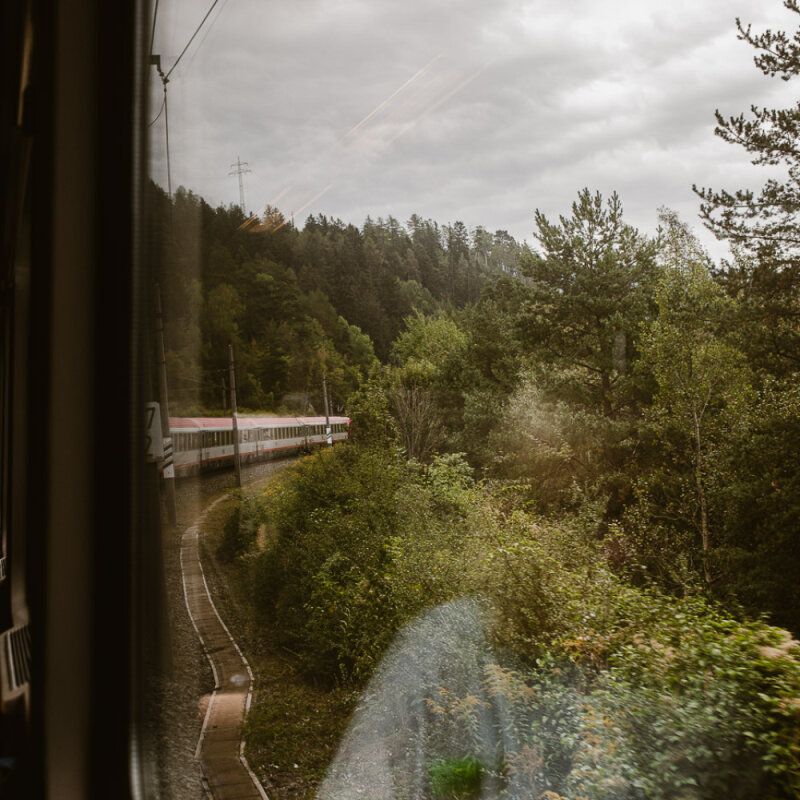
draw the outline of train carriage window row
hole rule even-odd
[[[349,421],[348,417],[331,417],[328,422],[323,418],[295,418],[238,417],[238,426],[241,460],[246,463],[302,452],[313,446],[323,446],[328,440],[329,427],[333,444],[348,439]],[[170,432],[175,453],[175,468],[177,476],[195,474],[210,469],[222,468],[233,465],[234,453],[234,435],[231,418],[170,418]]]

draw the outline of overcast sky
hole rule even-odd
[[[244,175],[245,203],[250,213],[272,203],[301,225],[309,213],[323,213],[360,226],[367,215],[405,220],[413,213],[445,223],[457,221],[506,231],[532,243],[534,209],[553,217],[567,213],[580,188],[619,193],[628,222],[652,234],[659,206],[669,206],[694,227],[717,258],[726,250],[700,228],[692,183],[719,188],[758,187],[766,176],[743,151],[714,137],[714,109],[733,116],[753,105],[784,106],[794,102],[794,85],[763,76],[752,63],[753,48],[737,39],[734,20],[738,15],[757,30],[795,28],[797,19],[776,0],[479,0],[220,0],[170,77],[168,101],[172,184],[192,189],[213,205],[239,203],[239,184],[230,167],[239,156],[252,172]],[[212,0],[159,0],[153,49],[168,72],[209,8]],[[164,114],[150,127],[153,177],[166,188]],[[152,118],[161,108],[162,88],[153,70]]]

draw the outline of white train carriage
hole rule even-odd
[[[267,460],[277,457],[307,451],[313,447],[345,441],[348,437],[350,420],[346,417],[330,417],[328,424],[325,417],[257,417],[237,417],[241,463]],[[179,477],[231,466],[234,460],[234,445],[232,419],[227,418],[170,418],[170,434],[173,443],[175,474]]]

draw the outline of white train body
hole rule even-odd
[[[330,417],[327,426],[325,417],[237,417],[241,463],[267,460],[308,450],[313,447],[345,441],[348,437],[350,420],[346,417]],[[233,465],[234,455],[233,427],[231,418],[170,418],[170,435],[173,446],[173,458],[176,477],[191,475]]]

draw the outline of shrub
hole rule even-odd
[[[244,498],[240,492],[237,496],[237,502],[231,514],[226,521],[223,529],[222,536],[216,550],[216,556],[222,563],[229,563],[249,550],[254,546],[259,528],[263,520],[263,512],[259,504],[253,498]]]
[[[255,566],[256,601],[278,624],[281,635],[302,654],[310,673],[319,679],[359,684],[368,678],[398,628],[426,608],[446,601],[464,590],[466,549],[475,536],[471,531],[479,525],[483,504],[480,492],[472,485],[469,467],[459,455],[435,458],[429,467],[403,461],[390,449],[350,445],[311,456],[289,470],[279,487],[261,500],[275,534],[273,547],[258,556]]]
[[[484,490],[475,486],[461,456],[438,457],[427,468],[400,460],[392,449],[345,447],[313,455],[293,468],[261,503],[275,531],[272,548],[256,558],[257,600],[304,659],[310,674],[320,680],[361,685],[371,676],[398,629],[433,605],[446,609],[454,597],[478,597],[497,660],[467,693],[450,692],[446,703],[415,683],[418,704],[432,703],[424,746],[430,760],[419,777],[437,798],[469,797],[476,788],[478,769],[468,770],[464,752],[481,759],[483,788],[505,785],[510,796],[559,796],[592,800],[726,800],[757,796],[769,800],[800,795],[800,648],[790,635],[759,622],[738,620],[700,597],[676,598],[627,585],[607,567],[601,543],[595,539],[596,511],[551,522],[516,510],[507,517],[491,508]],[[477,697],[481,710],[474,748],[464,746],[465,707],[474,708]]]
[[[430,785],[433,796],[441,800],[470,800],[477,797],[480,793],[485,769],[479,759],[474,756],[435,761],[429,766],[428,771]]]

